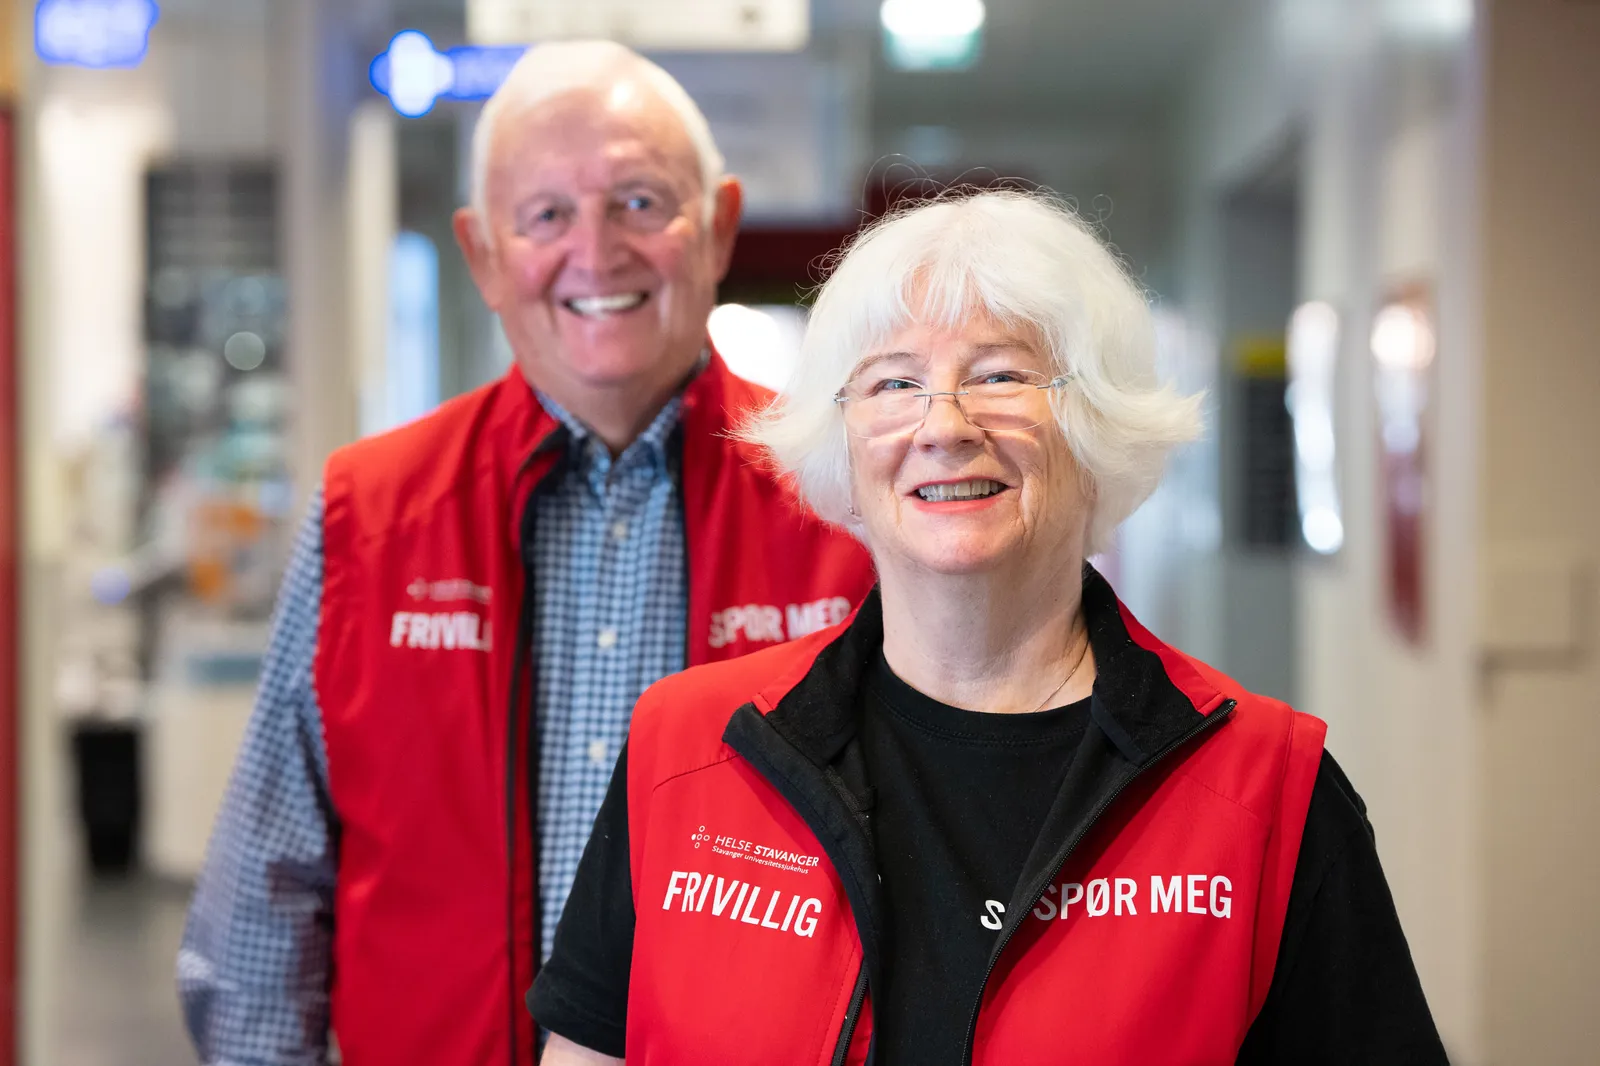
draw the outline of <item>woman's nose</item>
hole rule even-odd
[[[961,404],[962,397],[952,393],[933,393],[927,398],[928,409],[914,437],[914,442],[921,447],[950,448],[981,441],[984,432],[969,421]]]

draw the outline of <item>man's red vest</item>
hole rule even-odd
[[[1304,821],[1321,757],[1325,727],[1160,643],[1127,614],[1099,576],[1088,570],[1084,596],[1098,669],[1089,728],[1006,914],[981,1001],[973,1003],[968,1061],[986,1066],[1232,1064],[1271,983]],[[626,1032],[627,1066],[733,1062],[817,1066],[865,1061],[872,1030],[870,988],[880,979],[882,914],[864,812],[871,806],[848,781],[856,684],[881,643],[881,615],[874,595],[851,624],[739,660],[678,674],[649,689],[635,711],[628,749],[629,840],[635,927]]]
[[[340,826],[334,929],[332,1024],[348,1066],[532,1064],[535,1032],[521,1002],[535,971],[535,855],[527,798],[531,681],[523,600],[522,519],[534,487],[555,465],[561,434],[515,369],[500,381],[452,401],[417,423],[339,450],[325,471],[324,586],[314,678],[325,728],[332,801]],[[722,660],[836,623],[871,586],[870,562],[857,543],[805,513],[751,452],[726,434],[771,394],[733,376],[716,355],[684,392],[680,487],[686,539],[688,663]]]

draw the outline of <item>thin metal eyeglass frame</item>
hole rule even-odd
[[[923,412],[921,416],[902,427],[871,436],[852,434],[863,439],[874,439],[914,430],[919,427],[931,411],[933,400],[943,396],[950,397],[963,418],[975,427],[987,432],[997,431],[979,425],[971,417],[959,399],[972,393],[969,388],[955,391],[929,391],[912,393],[908,398],[925,400]],[[1053,391],[1067,385],[1076,375],[1070,373],[1053,377],[1048,383],[1030,386],[1038,391]],[[834,403],[843,408],[846,403],[857,402],[866,398],[845,396],[842,388],[833,398]],[[1008,427],[1009,430],[1020,431],[1034,428],[1044,423],[1043,419],[1030,425]],[[848,419],[845,425],[848,431]]]

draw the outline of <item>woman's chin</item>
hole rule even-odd
[[[941,545],[922,545],[918,551],[911,553],[908,560],[917,570],[944,576],[974,576],[1006,570],[1006,563],[1013,560],[1015,552],[1006,545],[966,541]]]
[[[900,568],[918,573],[957,576],[1010,572],[1015,577],[1016,566],[1028,549],[1027,524],[1012,510],[990,505],[988,509],[955,513],[923,507],[900,512],[895,523],[880,525],[876,539],[869,526],[867,539],[874,555],[881,558],[885,568]]]

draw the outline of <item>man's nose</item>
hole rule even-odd
[[[618,267],[626,261],[628,252],[622,228],[603,208],[596,206],[580,210],[566,235],[568,266],[596,274],[603,274]]]

